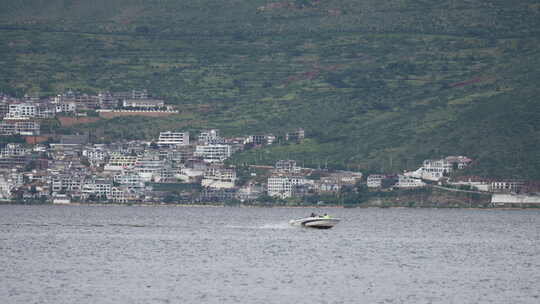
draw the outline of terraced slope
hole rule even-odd
[[[478,0],[434,1],[407,0],[249,1],[98,0],[92,1],[29,0],[13,1],[1,0],[0,8],[0,90],[19,95],[30,92],[48,95],[69,88],[91,91],[102,89],[119,90],[143,87],[179,106],[181,114],[165,119],[122,118],[64,130],[69,133],[93,128],[102,140],[117,138],[152,138],[160,130],[217,127],[231,135],[265,132],[281,133],[302,125],[310,139],[298,145],[290,145],[242,154],[234,161],[269,163],[278,158],[294,158],[310,166],[356,167],[366,171],[393,171],[416,167],[422,159],[452,154],[468,155],[477,161],[469,173],[493,176],[540,178],[540,104],[538,99],[540,78],[540,5],[535,1],[482,1]]]

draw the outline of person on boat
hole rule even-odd
[[[323,216],[323,218],[328,219],[330,218],[330,214],[329,216],[326,212]]]
[[[312,212],[310,216],[311,217],[316,217],[317,215],[316,214]]]

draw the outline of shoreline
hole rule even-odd
[[[45,203],[43,204],[29,204],[14,202],[0,202],[0,206],[14,205],[25,206],[81,206],[104,207],[168,207],[219,208],[224,208],[228,207],[233,208],[340,208],[347,209],[352,208],[371,209],[460,209],[483,210],[512,210],[535,209],[540,209],[540,206],[519,206],[511,207],[507,206],[471,207],[437,206],[402,206],[398,205],[392,206],[360,205],[356,206],[328,205],[321,206],[317,205],[304,205],[300,206],[280,205],[250,205],[240,204],[236,205],[216,204],[178,204],[156,203],[88,203],[76,202],[64,204]]]

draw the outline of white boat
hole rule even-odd
[[[340,219],[338,218],[322,217],[317,216],[313,217],[310,217],[293,220],[290,221],[289,224],[295,226],[307,227],[311,228],[324,229],[328,229],[333,227],[334,226],[339,223]]]

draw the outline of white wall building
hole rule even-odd
[[[208,145],[197,146],[193,156],[201,158],[206,162],[212,163],[213,162],[221,162],[229,158],[232,154],[232,150],[230,145],[216,144],[212,144]]]
[[[208,145],[215,144],[222,144],[224,143],[224,139],[220,136],[220,131],[217,129],[210,129],[212,130],[207,130],[201,131],[198,138],[198,142],[204,144]]]
[[[370,188],[378,188],[382,187],[382,181],[387,177],[384,175],[374,174],[367,176],[367,187]]]
[[[91,163],[100,162],[104,161],[107,156],[107,152],[101,148],[87,148],[89,149],[85,149],[82,151],[82,155],[88,158],[88,159]]]
[[[138,157],[136,156],[120,154],[121,153],[113,153],[110,158],[104,169],[108,171],[120,171],[124,170],[131,169],[133,168],[138,159]]]
[[[139,174],[144,182],[148,182],[159,178],[160,172],[164,167],[165,161],[160,159],[157,155],[145,155],[145,156],[137,160],[133,169],[137,174]]]
[[[204,187],[216,188],[221,189],[227,189],[234,188],[235,184],[237,178],[235,170],[216,167],[210,167],[205,170],[204,176],[200,184]]]
[[[160,132],[159,138],[157,143],[160,147],[183,146],[189,145],[190,141],[189,138],[189,132],[177,132],[167,131],[165,132]]]
[[[283,199],[294,196],[296,193],[296,187],[299,186],[308,184],[308,182],[303,176],[293,175],[273,175],[268,178],[267,185],[267,191],[269,196],[278,197]]]
[[[37,116],[38,108],[35,104],[29,103],[16,103],[14,104],[10,104],[9,107],[9,111],[6,116],[6,118],[12,118],[16,119],[21,118],[32,118],[36,116]]]
[[[398,175],[398,181],[395,187],[400,188],[417,188],[426,186],[426,184],[420,179],[404,175]]]
[[[301,170],[301,168],[297,166],[297,165],[296,161],[292,160],[278,160],[275,165],[274,167],[276,172],[293,173],[299,173]]]

